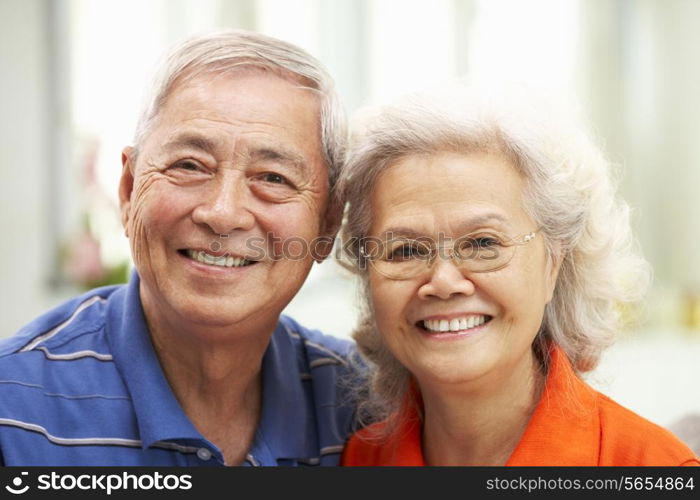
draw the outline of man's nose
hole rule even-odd
[[[245,175],[238,171],[223,171],[204,187],[203,198],[193,212],[193,219],[195,223],[208,225],[215,234],[228,234],[236,230],[247,230],[253,227],[255,220],[254,215],[250,212],[251,194],[247,184]]]
[[[472,295],[475,291],[475,286],[467,271],[459,268],[456,264],[457,262],[451,254],[443,256],[436,256],[435,260],[430,268],[428,278],[419,288],[418,292],[419,298],[433,298],[448,299],[454,295]]]

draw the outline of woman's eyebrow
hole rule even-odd
[[[468,218],[459,223],[458,229],[466,234],[470,230],[476,226],[482,225],[488,223],[495,223],[508,224],[508,220],[502,215],[496,212],[489,212]],[[380,237],[384,238],[389,237],[397,237],[414,239],[427,237],[428,233],[418,231],[412,227],[404,226],[392,226],[381,232]]]
[[[412,228],[403,226],[395,226],[387,229],[380,234],[380,238],[408,238],[410,239],[425,238],[427,234],[419,232]]]
[[[466,234],[475,227],[491,224],[499,224],[509,226],[509,222],[507,218],[498,212],[488,212],[480,214],[468,218],[459,223],[457,227],[459,231]]]

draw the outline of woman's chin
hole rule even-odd
[[[481,380],[491,371],[492,365],[485,360],[471,359],[466,359],[461,356],[456,359],[453,357],[443,357],[440,359],[425,360],[420,367],[416,366],[412,372],[421,385],[453,387],[459,385],[471,385]]]

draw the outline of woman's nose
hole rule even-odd
[[[472,295],[475,291],[475,286],[473,282],[469,277],[468,273],[457,266],[455,260],[447,256],[437,256],[430,269],[427,281],[419,288],[418,293],[420,298],[426,298],[435,297],[443,299],[448,299],[454,295],[460,294],[465,295]]]

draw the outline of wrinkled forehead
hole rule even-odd
[[[176,134],[192,137],[198,135],[212,143],[227,138],[238,128],[242,128],[248,137],[266,138],[266,142],[278,142],[278,149],[286,144],[288,149],[297,149],[297,155],[308,158],[323,157],[321,134],[320,105],[317,92],[301,84],[299,79],[293,78],[286,71],[284,75],[255,67],[243,66],[227,71],[214,72],[210,75],[200,72],[181,79],[172,86],[167,98],[152,121],[140,144],[145,146],[156,134],[159,141]]]
[[[249,59],[244,59],[234,63],[230,63],[221,66],[213,65],[203,68],[196,68],[182,73],[166,88],[164,93],[160,98],[159,110],[163,108],[169,97],[192,81],[199,79],[207,79],[212,81],[222,78],[230,78],[252,76],[267,76],[284,80],[299,89],[305,90],[320,99],[320,91],[315,82],[303,76],[275,65],[261,61]]]

